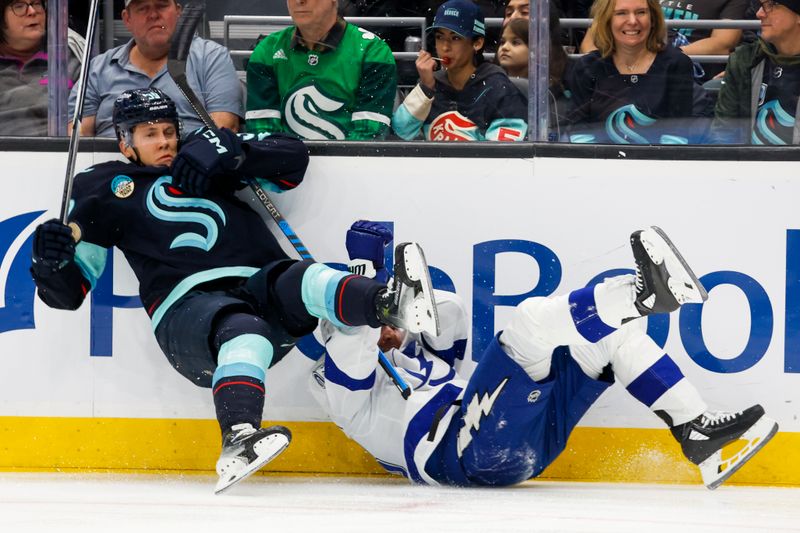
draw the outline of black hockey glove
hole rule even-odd
[[[225,128],[214,130],[204,128],[193,134],[186,140],[173,162],[171,172],[173,179],[173,185],[193,196],[202,196],[208,192],[212,185],[212,181],[216,182],[225,190],[233,190],[240,180],[236,172],[244,162],[245,156],[240,138],[232,131]]]
[[[75,242],[72,236],[72,229],[57,219],[52,219],[38,226],[34,234],[32,254],[32,272],[39,277],[47,277],[59,272],[67,265],[73,262],[75,254]]]

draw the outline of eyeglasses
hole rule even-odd
[[[772,0],[767,0],[765,1],[760,3],[761,8],[763,9],[765,13],[769,13],[773,11],[773,10],[777,4],[778,3]]]
[[[44,1],[40,0],[35,0],[31,2],[22,2],[24,1],[15,2],[10,6],[13,13],[17,16],[22,17],[26,15],[29,7],[38,13],[44,12],[46,6]]]

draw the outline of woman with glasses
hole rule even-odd
[[[48,61],[46,41],[46,3],[42,0],[0,0],[0,8],[2,15],[0,22],[0,135],[31,136],[47,136],[48,112]],[[77,79],[80,68],[80,60],[70,52],[68,67],[69,87]]]

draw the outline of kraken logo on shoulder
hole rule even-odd
[[[162,176],[151,186],[147,196],[147,210],[156,218],[165,222],[182,223],[196,223],[204,227],[206,231],[206,236],[192,232],[181,233],[171,242],[170,249],[182,247],[193,247],[209,252],[216,242],[219,234],[219,227],[217,221],[211,216],[199,210],[210,211],[218,216],[224,226],[226,222],[226,217],[224,212],[218,204],[209,200],[201,198],[172,196],[165,185],[172,184],[172,176]],[[168,210],[167,207],[177,209],[174,211]]]
[[[341,140],[345,139],[345,134],[339,126],[323,117],[327,114],[335,112],[343,107],[344,103],[324,95],[315,86],[311,85],[302,88],[290,94],[286,100],[284,113],[287,123],[293,132],[306,139],[313,140],[328,140],[332,139]]]

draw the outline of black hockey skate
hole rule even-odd
[[[692,462],[699,466],[704,484],[710,489],[715,489],[731,476],[759,451],[778,431],[778,423],[764,416],[764,410],[759,404],[739,412],[706,412],[689,422],[672,427],[671,432],[681,445],[684,455]]]
[[[220,494],[238,482],[246,478],[276,457],[287,448],[291,440],[291,432],[283,426],[274,426],[256,429],[248,423],[234,425],[223,437],[223,445],[221,454],[216,465],[216,470],[219,476],[218,482],[215,488],[215,494]]]
[[[423,252],[417,243],[400,243],[395,250],[394,277],[390,280],[388,289],[378,295],[376,303],[379,320],[383,323],[415,333],[426,332],[437,337],[440,332],[437,310],[435,304],[430,276]]]
[[[630,239],[636,266],[636,295],[635,306],[642,316],[658,313],[670,313],[686,303],[701,303],[707,300],[708,296],[707,292],[669,238],[659,227],[653,226],[647,229],[634,232]]]

